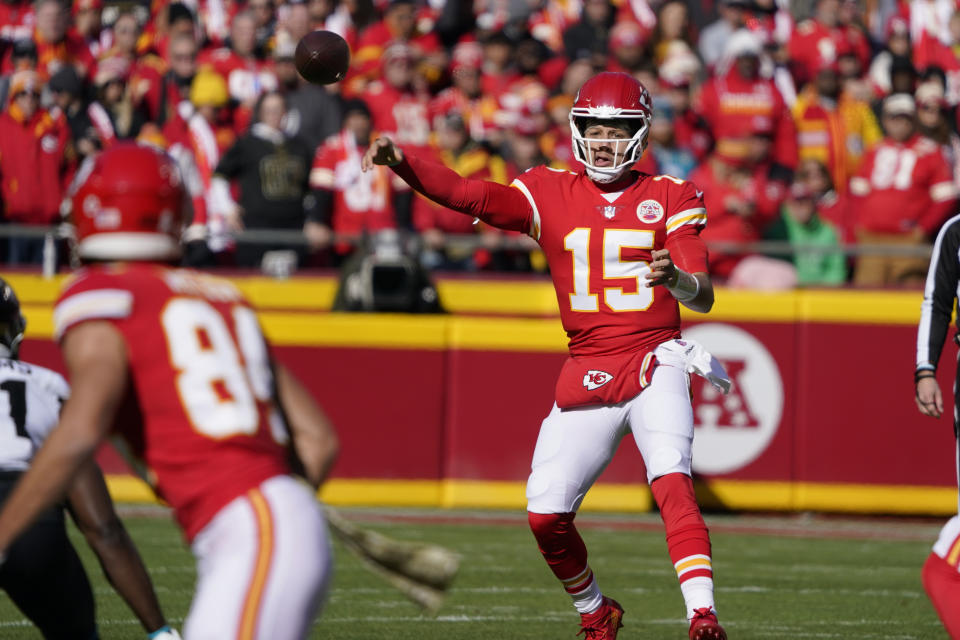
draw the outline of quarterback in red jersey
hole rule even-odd
[[[68,282],[55,308],[55,329],[75,391],[62,409],[60,422],[0,513],[0,550],[7,549],[12,539],[44,508],[59,498],[75,473],[115,424],[146,470],[147,477],[172,509],[198,561],[197,590],[183,629],[187,638],[304,638],[328,587],[330,552],[324,517],[310,487],[292,477],[287,457],[291,445],[314,489],[323,481],[335,453],[336,439],[326,419],[300,384],[271,358],[254,312],[230,282],[163,265],[179,256],[180,209],[184,196],[176,166],[170,157],[149,147],[120,142],[93,159],[80,169],[71,194],[80,258],[90,265]]]
[[[581,615],[581,633],[593,640],[616,638],[624,610],[616,601],[603,595],[587,562],[587,552],[573,521],[582,499],[612,457],[622,438],[631,432],[646,464],[648,480],[665,524],[667,542],[685,600],[692,640],[726,640],[714,607],[710,538],[695,500],[690,472],[693,423],[687,372],[700,372],[722,389],[730,384],[721,366],[699,344],[681,339],[678,300],[695,311],[707,312],[715,299],[707,268],[707,251],[698,234],[707,220],[701,192],[693,184],[672,177],[641,174],[631,169],[644,151],[652,117],[652,101],[644,86],[628,74],[606,72],[594,76],[581,87],[570,113],[574,153],[585,169],[577,173],[537,166],[516,178],[510,187],[461,177],[446,167],[406,155],[388,138],[378,138],[362,159],[365,171],[386,164],[418,191],[442,205],[478,218],[495,227],[527,233],[540,243],[550,268],[571,353],[557,381],[555,404],[541,426],[527,487],[529,523],[543,555]]]

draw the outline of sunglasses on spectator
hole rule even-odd
[[[28,96],[38,100],[40,99],[41,95],[39,92],[33,91],[20,91],[15,94],[13,98],[20,98],[26,96]]]

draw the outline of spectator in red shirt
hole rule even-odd
[[[315,215],[309,217],[304,232],[312,249],[317,250],[332,246],[334,264],[339,265],[352,253],[365,235],[372,235],[379,231],[396,228],[394,198],[398,179],[385,167],[377,167],[374,171],[361,172],[359,161],[369,145],[372,131],[371,112],[362,100],[353,99],[345,102],[343,108],[343,125],[340,134],[331,138],[317,150],[310,175],[310,184],[316,199]]]
[[[621,21],[614,25],[610,32],[609,45],[609,57],[607,64],[607,71],[620,71],[628,73],[633,73],[641,69],[644,62],[647,58],[647,46],[650,34],[640,25],[632,21]]]
[[[435,124],[437,120],[452,112],[461,113],[468,128],[470,137],[477,142],[487,140],[488,136],[496,127],[494,120],[498,107],[497,98],[483,93],[481,80],[482,76],[483,52],[481,45],[473,41],[459,43],[453,50],[451,68],[452,86],[440,92],[430,103],[430,121]]]
[[[788,45],[795,79],[799,88],[814,77],[820,60],[835,62],[841,53],[852,50],[859,60],[862,68],[867,68],[870,60],[870,47],[867,38],[857,26],[840,23],[840,0],[817,0],[814,17],[799,23],[796,27]]]
[[[279,84],[270,64],[257,57],[256,22],[255,15],[250,10],[236,14],[230,27],[229,47],[222,47],[201,55],[199,59],[200,66],[210,65],[226,80],[231,99],[239,105],[234,116],[237,133],[244,131],[249,123],[254,103],[263,92],[278,90]]]
[[[760,58],[762,47],[757,35],[742,29],[729,39],[724,62],[717,68],[717,74],[705,83],[701,91],[698,112],[707,123],[716,142],[716,151],[735,162],[742,160],[747,150],[744,144],[751,131],[757,126],[768,127],[773,133],[772,161],[783,174],[789,175],[797,164],[797,136],[794,120],[780,92],[772,80],[760,76]]]
[[[61,65],[70,64],[76,66],[81,76],[89,77],[95,68],[95,60],[83,38],[76,34],[68,33],[69,14],[65,6],[58,0],[40,0],[36,9],[36,28],[34,36],[38,52],[38,71],[42,79],[48,79]]]
[[[3,206],[3,219],[7,222],[26,225],[51,225],[57,220],[60,205],[71,166],[70,131],[62,115],[54,116],[39,104],[42,86],[38,74],[32,71],[20,71],[12,79],[8,106],[0,116],[0,190]],[[11,238],[8,243],[7,261],[11,264],[42,262],[43,238]]]
[[[10,61],[12,70],[8,73],[0,76],[0,105],[5,105],[9,96],[9,90],[12,77],[16,72],[26,70],[36,70],[38,61],[36,45],[31,39],[23,39],[14,42],[11,48]]]
[[[889,246],[893,248],[916,247],[927,243],[955,208],[957,195],[950,168],[937,143],[917,133],[915,101],[910,94],[893,94],[885,99],[882,108],[882,123],[887,136],[869,151],[855,177],[850,182],[853,205],[858,213],[857,238],[859,243]],[[854,278],[856,284],[868,286],[922,282],[926,275],[927,257],[898,255],[892,252],[888,255],[863,255],[859,257]]]

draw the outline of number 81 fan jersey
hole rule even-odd
[[[530,232],[543,248],[555,287],[563,326],[569,338],[570,358],[563,368],[557,388],[557,403],[562,407],[614,402],[633,397],[645,384],[653,347],[681,335],[678,303],[664,286],[646,287],[652,250],[667,248],[678,267],[689,272],[708,272],[706,249],[698,234],[707,221],[702,193],[691,183],[668,176],[643,175],[621,192],[605,193],[587,175],[537,167],[517,177],[512,185],[524,193],[534,213]]]
[[[95,266],[82,271],[66,285],[53,315],[58,340],[78,324],[93,320],[109,320],[125,339],[130,375],[127,409],[118,412],[116,428],[146,465],[157,494],[170,504],[189,541],[223,505],[272,476],[289,472],[286,457],[287,432],[275,401],[269,355],[255,313],[232,283],[186,270],[173,269],[153,264],[128,264],[115,266]]]

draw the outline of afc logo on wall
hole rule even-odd
[[[725,366],[733,384],[729,394],[723,395],[701,377],[691,374],[695,430],[692,465],[695,472],[706,474],[721,474],[736,471],[756,459],[764,452],[776,433],[782,416],[784,396],[782,380],[776,362],[763,344],[749,333],[735,326],[713,323],[694,325],[684,330],[684,336],[699,342]]]

